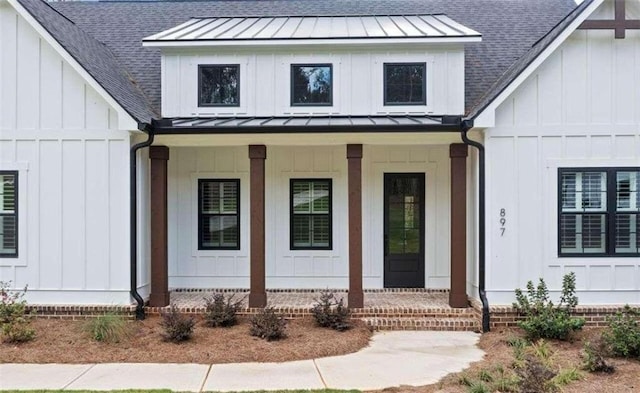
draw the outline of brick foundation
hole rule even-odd
[[[572,316],[584,318],[586,327],[603,327],[607,326],[607,318],[612,316],[624,309],[625,305],[608,305],[606,306],[577,306]],[[497,328],[517,327],[517,321],[524,319],[512,306],[503,306],[490,306],[490,328]],[[470,299],[470,304],[477,312],[480,318],[482,311],[482,305],[477,299]]]

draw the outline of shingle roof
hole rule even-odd
[[[465,66],[466,112],[471,113],[498,87],[497,83],[507,71],[513,72],[513,64],[525,54],[530,55],[533,46],[571,12],[576,6],[574,0],[329,0],[220,0],[195,2],[67,2],[50,3],[53,8],[74,22],[76,26],[107,46],[120,63],[130,74],[157,112],[160,107],[160,50],[156,48],[142,48],[141,43],[143,38],[181,24],[193,17],[308,15],[351,15],[444,14],[456,21],[482,34],[483,42],[466,44]],[[35,5],[41,0],[19,0],[29,9],[49,8],[42,5]],[[104,58],[95,59],[91,56],[81,61],[88,70],[93,61],[103,62],[110,54]],[[114,95],[124,106],[141,107],[140,103],[124,101]],[[76,45],[70,37],[75,37],[78,32],[71,32],[67,38],[70,46]]]
[[[150,102],[145,97],[125,68],[126,65],[116,58],[109,48],[60,14],[54,11],[45,3],[40,0],[17,0],[70,54],[132,117],[138,121],[149,122],[152,118],[157,116]]]
[[[468,113],[468,117],[474,118],[478,115],[499,95],[507,88],[512,81],[516,78],[564,31],[594,0],[585,0],[562,20],[544,36],[539,39],[530,49],[507,69],[491,88],[487,90],[485,96],[480,99]]]

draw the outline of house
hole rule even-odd
[[[261,1],[44,3],[39,0],[0,0],[0,168],[2,201],[0,233],[0,278],[18,288],[29,285],[28,300],[38,304],[130,304],[164,306],[170,301],[170,288],[250,288],[249,305],[264,307],[268,289],[348,288],[348,305],[362,308],[366,289],[425,288],[448,290],[452,308],[481,302],[486,324],[490,306],[511,304],[514,289],[542,276],[555,294],[565,273],[576,272],[580,303],[596,307],[640,302],[640,2],[636,0],[586,0],[577,6],[572,0],[515,1],[511,0]]]

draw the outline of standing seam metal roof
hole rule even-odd
[[[142,41],[192,41],[243,40],[306,39],[326,39],[345,38],[349,39],[370,38],[427,38],[481,37],[480,33],[461,25],[445,15],[394,15],[372,16],[315,16],[293,17],[285,16],[193,18],[183,24],[145,38]]]
[[[482,41],[465,45],[465,101],[466,113],[472,113],[482,101],[493,96],[499,79],[513,67],[517,60],[532,53],[532,47],[577,7],[573,0],[368,0],[254,0],[139,2],[59,2],[46,4],[38,0],[18,0],[29,9],[48,14],[55,14],[50,6],[74,23],[67,22],[108,47],[108,56],[115,56],[121,69],[128,71],[135,86],[142,90],[151,103],[146,112],[159,111],[161,94],[160,81],[160,48],[142,48],[143,38],[174,27],[196,16],[207,16],[211,17],[252,15],[257,16],[282,15],[297,16],[312,15],[321,16],[352,15],[443,14],[482,34]],[[77,33],[61,34],[63,46],[83,50],[84,40],[76,40]],[[102,54],[97,54],[81,61],[87,69],[104,62]],[[129,102],[132,94],[126,93],[127,101],[113,95],[125,108],[144,107],[140,102]],[[115,90],[104,85],[110,93]],[[106,75],[112,71],[102,70]],[[43,24],[49,31],[50,26]]]

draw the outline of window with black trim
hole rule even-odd
[[[18,257],[18,191],[17,187],[18,183],[18,172],[14,171],[0,171],[0,257]]]
[[[558,244],[560,256],[640,256],[640,168],[560,168],[559,173],[559,217]]]
[[[240,250],[240,179],[198,179],[198,220],[199,250]]]
[[[203,107],[232,106],[240,106],[239,94],[240,76],[240,66],[236,64],[231,65],[199,65],[198,70],[198,106]]]
[[[333,77],[331,64],[291,64],[291,106],[332,106],[332,87]]]
[[[290,227],[290,246],[292,250],[319,249],[330,250],[332,246],[332,179],[290,179],[290,186],[291,216]]]
[[[426,105],[426,63],[384,63],[384,105]]]

